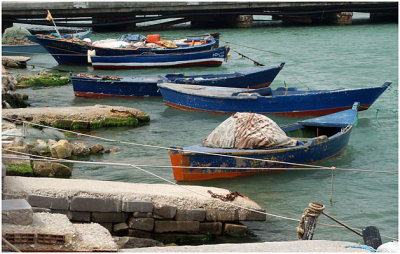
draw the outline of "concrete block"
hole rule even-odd
[[[198,233],[199,231],[199,226],[200,222],[196,221],[155,221],[155,225],[154,230],[155,233],[178,232],[193,233]]]
[[[110,222],[117,223],[126,222],[126,221],[128,218],[128,214],[123,212],[92,212],[92,221],[95,222]]]
[[[133,215],[133,217],[138,218],[152,218],[153,216],[153,214],[152,213],[140,212],[134,212]]]
[[[149,213],[153,212],[153,208],[154,206],[152,202],[150,201],[130,200],[132,201],[123,201],[122,204],[122,211],[127,212],[138,212]]]
[[[199,232],[207,234],[208,233],[214,235],[220,235],[222,234],[222,230],[223,226],[221,222],[201,222],[199,226]]]
[[[118,223],[113,225],[113,232],[117,233],[121,233],[125,232],[127,233],[129,229],[128,224],[124,222],[120,223]]]
[[[32,207],[33,214],[34,213],[43,213],[41,212],[51,213],[51,209],[38,207]]]
[[[51,213],[56,213],[61,214],[68,215],[68,210],[55,209],[51,209]]]
[[[244,225],[230,224],[226,223],[224,227],[224,233],[230,236],[235,237],[242,237],[246,236],[248,229],[248,227]]]
[[[206,210],[202,209],[186,210],[182,210],[178,209],[176,213],[175,220],[180,221],[204,221],[206,216]]]
[[[14,224],[19,225],[31,225],[33,221],[33,213],[31,205],[24,199],[17,199],[13,200],[2,200],[2,223]]]
[[[261,213],[258,212],[241,209],[239,211],[239,220],[242,221],[265,221],[266,219],[266,217],[265,210],[260,210]]]
[[[68,211],[67,213],[67,217],[72,221],[86,222],[90,222],[91,220],[91,213],[89,212],[82,212],[72,211]]]
[[[117,199],[110,199],[108,198],[106,199],[94,197],[86,197],[78,196],[72,198],[70,208],[71,211],[78,211],[99,212],[121,212],[121,201]]]
[[[169,219],[173,219],[174,218],[176,214],[177,208],[173,206],[166,205],[159,208],[154,208],[154,215],[159,216],[163,218]]]
[[[146,231],[153,231],[154,227],[154,219],[152,218],[137,218],[131,217],[128,224],[129,228],[134,229],[136,229]]]
[[[228,210],[219,210],[213,209],[215,210],[207,210],[206,213],[206,221],[239,221],[239,217],[238,212],[236,209]]]
[[[149,232],[144,231],[140,230],[133,229],[129,229],[128,234],[128,236],[132,237],[145,238],[152,238],[152,234]]]
[[[69,208],[69,203],[67,198],[53,197],[32,194],[28,196],[27,200],[30,205],[36,207],[48,208],[53,209],[68,210]]]

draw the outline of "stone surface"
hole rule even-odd
[[[2,200],[2,223],[21,225],[31,225],[33,221],[33,212],[31,206],[25,199],[15,199],[13,200]]]
[[[137,248],[152,247],[157,246],[161,247],[165,245],[164,244],[160,242],[155,240],[142,238],[130,237],[115,237],[114,240],[115,240],[119,247],[119,249],[126,248]]]
[[[30,205],[36,207],[55,209],[68,210],[69,206],[69,203],[67,198],[57,197],[52,197],[32,194],[28,196],[27,200]]]
[[[51,164],[52,168],[52,171],[54,176],[57,177],[70,177],[72,174],[72,170],[67,166],[60,163],[53,163]]]
[[[177,211],[177,207],[173,206],[166,205],[159,207],[155,207],[154,210],[154,215],[160,216],[160,217],[168,219],[171,219],[175,217]]]
[[[222,228],[223,226],[221,222],[201,222],[199,226],[199,232],[201,233],[205,233],[205,234],[209,233],[213,235],[221,235],[222,233]]]
[[[87,143],[83,142],[71,142],[72,146],[72,154],[78,156],[86,156],[90,154],[91,150],[90,151],[90,147]]]
[[[79,211],[100,212],[120,212],[121,210],[121,201],[117,199],[103,198],[89,197],[79,196],[75,196],[77,197],[73,197],[70,206],[70,210],[73,211]]]
[[[140,218],[152,218],[153,216],[153,214],[149,212],[150,213],[142,212],[134,212],[133,215],[133,217]]]
[[[134,229],[146,231],[153,231],[155,222],[153,218],[139,218],[131,217],[128,224],[129,226],[129,228]]]
[[[152,202],[150,201],[131,200],[124,200],[122,203],[122,211],[129,212],[138,212],[149,213],[153,212],[153,208],[154,206]]]
[[[127,233],[129,229],[129,227],[127,223],[123,222],[122,223],[118,223],[113,225],[113,232],[118,233]]]
[[[123,212],[92,212],[92,221],[95,222],[109,222],[116,223],[125,222],[128,218],[128,214]]]
[[[154,230],[155,233],[178,232],[192,233],[196,233],[199,232],[199,224],[201,224],[197,221],[155,221],[155,225]]]
[[[206,220],[209,221],[239,221],[239,218],[238,211],[235,209],[225,211],[223,210],[218,210],[215,209],[211,210],[207,210],[206,213]]]
[[[153,235],[149,232],[140,230],[133,229],[129,229],[128,234],[130,237],[147,238],[151,238],[152,236]]]
[[[348,252],[353,253],[358,252],[371,253],[371,251],[359,248],[347,248],[344,246],[357,246],[361,247],[361,244],[352,242],[337,241],[319,240],[305,241],[297,240],[299,241],[275,242],[262,242],[252,243],[230,244],[198,245],[200,246],[176,246],[154,247],[135,249],[136,248],[128,249],[123,249],[119,252],[164,252],[175,253],[182,252],[201,253],[205,252],[212,253],[228,253],[232,252],[241,253],[264,253],[268,252],[273,253],[280,252],[289,253],[308,253],[312,252],[325,253],[331,252],[336,253]]]
[[[232,224],[226,223],[224,226],[224,233],[230,236],[235,237],[242,237],[246,236],[248,228],[247,226],[242,225]]]
[[[204,221],[206,216],[206,210],[202,209],[186,210],[178,209],[176,213],[175,220],[180,221]]]
[[[67,213],[67,217],[72,221],[86,222],[90,222],[91,220],[91,213],[89,212],[84,212],[68,211]]]
[[[265,221],[266,219],[266,217],[265,210],[259,210],[259,212],[244,210],[245,209],[240,209],[239,212],[239,220],[242,221]]]
[[[50,147],[50,149],[52,157],[58,158],[60,159],[67,158],[71,157],[73,148],[71,144],[66,140],[60,140],[55,144]]]
[[[42,177],[46,177],[51,176],[53,171],[52,168],[51,163],[49,162],[37,161],[35,161],[31,164],[33,164],[33,171],[36,176]]]

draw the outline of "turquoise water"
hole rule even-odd
[[[285,84],[303,89],[322,89],[351,88],[382,85],[387,79],[394,82],[368,111],[359,112],[359,123],[353,130],[347,150],[340,156],[320,164],[340,168],[398,171],[398,24],[372,24],[366,23],[349,26],[319,26],[307,27],[263,26],[246,29],[193,30],[183,28],[169,31],[151,31],[160,34],[162,38],[179,38],[193,33],[221,32],[221,40],[231,42],[231,58],[220,67],[210,68],[205,67],[111,71],[95,71],[89,66],[59,66],[49,54],[33,56],[30,63],[36,67],[27,69],[34,72],[50,69],[103,75],[146,76],[176,72],[183,72],[187,74],[208,73],[223,73],[255,68],[252,62],[239,56],[234,50],[268,66],[275,66],[285,61],[285,66],[270,87],[275,88]],[[334,180],[333,203],[330,202],[331,188],[331,171],[290,171],[281,173],[189,183],[184,184],[220,187],[239,192],[255,201],[269,213],[299,219],[309,202],[318,201],[326,206],[326,212],[352,227],[359,228],[372,225],[379,228],[381,235],[398,238],[398,175],[347,171],[335,171]],[[134,129],[126,128],[103,129],[90,132],[91,134],[114,139],[166,147],[171,146],[186,146],[199,143],[220,123],[229,116],[183,111],[166,107],[160,98],[120,99],[90,99],[74,97],[72,86],[68,85],[60,88],[30,89],[20,91],[30,95],[30,102],[33,107],[48,106],[79,106],[101,104],[129,106],[142,110],[150,115],[152,121],[149,125]],[[160,179],[131,168],[103,166],[90,166],[75,164],[72,178],[128,182],[163,183]],[[119,153],[90,157],[86,160],[151,165],[170,166],[169,156],[165,150],[122,145],[118,145]],[[267,221],[246,223],[256,235],[255,241],[274,241],[297,240],[296,222],[267,216]],[[317,225],[313,239],[321,239],[363,242],[362,238],[345,229]],[[147,170],[173,181],[171,169],[145,166]],[[92,40],[117,37],[123,33],[93,33]],[[300,119],[287,117],[269,116],[279,124],[286,124]],[[325,217],[319,217],[321,223],[336,224]],[[384,243],[391,240],[383,237]],[[103,144],[110,147],[114,144]],[[251,48],[236,45],[246,45]]]

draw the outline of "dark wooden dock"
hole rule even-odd
[[[23,23],[45,25],[50,25],[46,18],[49,9],[58,26],[91,27],[95,30],[135,30],[137,24],[150,21],[167,19],[169,20],[156,26],[158,28],[175,24],[189,22],[194,26],[203,27],[251,27],[255,15],[269,15],[274,20],[282,20],[288,22],[315,23],[337,23],[350,24],[352,12],[359,12],[370,13],[371,20],[389,20],[398,22],[398,2],[388,2],[384,1],[378,2],[171,2],[167,1],[163,2],[67,2],[22,2],[2,1],[2,19],[3,29],[9,27],[14,23]]]

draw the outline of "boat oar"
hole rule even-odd
[[[240,53],[235,50],[232,50],[237,53],[244,58],[246,58],[252,61],[253,61],[254,64],[258,66],[265,66],[265,65],[258,62]]]

